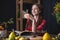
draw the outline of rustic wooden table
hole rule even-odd
[[[36,36],[38,37],[29,37],[30,40],[42,40],[42,37],[40,36]],[[2,39],[4,40],[8,40],[8,38],[4,38],[6,39]]]

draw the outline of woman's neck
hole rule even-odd
[[[39,15],[35,15],[34,18],[36,21],[37,22]]]

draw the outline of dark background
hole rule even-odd
[[[0,0],[0,22],[4,22],[3,21],[7,22],[10,18],[14,18],[14,23],[16,19],[15,20],[16,14],[16,1],[14,0]],[[15,26],[15,23],[10,25],[8,23],[8,27],[9,25],[8,30],[11,30],[11,28],[15,28],[16,24]]]
[[[54,8],[53,10],[53,6],[54,6],[56,2],[60,2],[60,0],[41,0],[42,6],[43,4],[44,12],[44,16],[47,22],[45,27],[44,30],[46,30],[50,33],[55,33],[56,35],[56,33],[60,32],[60,31],[59,31],[60,27],[57,26],[56,20],[55,16],[52,15]],[[8,21],[10,17],[11,18],[14,18],[14,20],[15,24],[13,25],[11,25],[13,26],[8,28],[15,28],[16,24],[15,26],[16,22],[15,21],[16,21],[15,17],[16,19],[16,0],[1,0],[0,3],[0,11],[1,9],[0,14],[0,20],[3,21]],[[30,9],[29,10],[30,13],[31,5],[32,4],[29,4],[25,3],[24,6],[25,4],[24,9],[24,10],[26,9]],[[28,5],[28,6],[27,7],[27,5]],[[25,21],[24,20],[24,22],[25,22]],[[25,24],[24,25],[25,27]]]
[[[47,21],[47,23],[45,29],[46,30],[50,33],[55,33],[56,34],[60,32],[59,29],[60,31],[60,26],[58,26],[56,21],[56,17],[51,14],[54,13],[54,8],[53,10],[54,5],[58,2],[60,2],[60,0],[42,0],[42,4],[44,9],[44,16]]]

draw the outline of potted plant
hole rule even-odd
[[[7,25],[10,24],[14,24],[13,18],[10,18],[7,22],[3,21],[0,26],[0,30],[1,28],[0,33],[1,37],[5,37],[9,34],[7,34],[8,31],[7,30],[9,26]]]

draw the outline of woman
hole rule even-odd
[[[35,27],[36,30],[34,31],[38,31],[37,30],[41,31],[44,27],[45,23],[46,25],[46,21],[43,17],[42,12],[43,11],[41,5],[37,4],[33,4],[32,7],[32,12],[31,10],[32,14],[33,15],[29,14],[25,14],[24,16],[27,20],[25,31],[26,30],[32,31],[32,26],[34,25]],[[33,22],[34,20],[34,24],[33,25]]]

